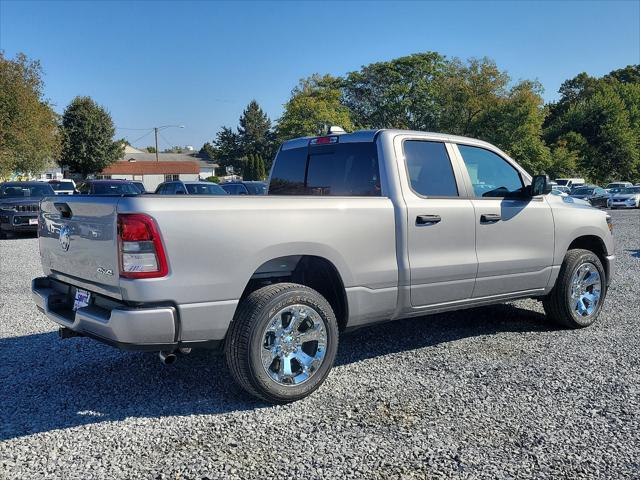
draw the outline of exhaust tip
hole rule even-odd
[[[165,365],[169,365],[173,364],[177,360],[177,356],[172,352],[166,352],[160,351],[159,354],[160,361]]]

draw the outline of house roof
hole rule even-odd
[[[153,161],[120,161],[113,164],[103,170],[100,174],[107,175],[111,175],[115,174],[124,175],[163,174],[200,174],[200,166],[196,160],[190,161],[163,161],[159,162]]]
[[[158,153],[158,162],[198,162],[200,167],[216,167],[218,166],[214,161],[201,158],[197,156],[197,152],[190,153]],[[156,162],[156,154],[141,151],[135,152],[131,151],[127,152],[126,149],[122,159],[124,161],[139,162],[143,162],[147,161],[152,162]]]

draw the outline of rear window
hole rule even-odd
[[[12,198],[17,197],[40,197],[54,194],[54,192],[49,184],[39,184],[35,185],[23,184],[12,184],[0,187],[0,197]]]
[[[136,187],[131,184],[127,183],[95,183],[93,187],[93,193],[96,195],[112,195],[135,194],[139,194],[140,192]]]
[[[275,161],[268,192],[271,195],[305,195],[328,196],[380,196],[380,182],[376,146],[373,142],[363,142],[312,146],[280,151]]]
[[[53,183],[50,183],[51,187],[56,191],[69,190],[74,190],[74,184],[70,182],[57,182]]]
[[[186,188],[189,194],[194,195],[225,195],[228,193],[218,185],[211,183],[213,184],[186,184]]]

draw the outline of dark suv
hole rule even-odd
[[[79,184],[77,188],[79,194],[96,195],[137,195],[141,193],[139,188],[132,182],[127,180],[86,180]]]
[[[228,193],[232,195],[266,195],[267,191],[267,183],[260,181],[244,181],[240,182],[229,182],[219,185]]]
[[[40,201],[43,197],[55,195],[55,191],[48,183],[40,182],[8,182],[0,184],[0,238],[6,238],[6,236],[17,232],[37,232],[39,207]]]

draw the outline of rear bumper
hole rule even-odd
[[[178,342],[179,320],[177,310],[174,306],[168,305],[130,307],[121,302],[94,295],[94,300],[91,305],[73,311],[71,296],[76,288],[48,277],[39,277],[32,280],[32,297],[38,308],[51,320],[62,327],[69,329],[82,336],[87,336],[107,344],[126,350],[157,351],[175,350],[181,346],[196,346],[217,347],[220,342]]]

